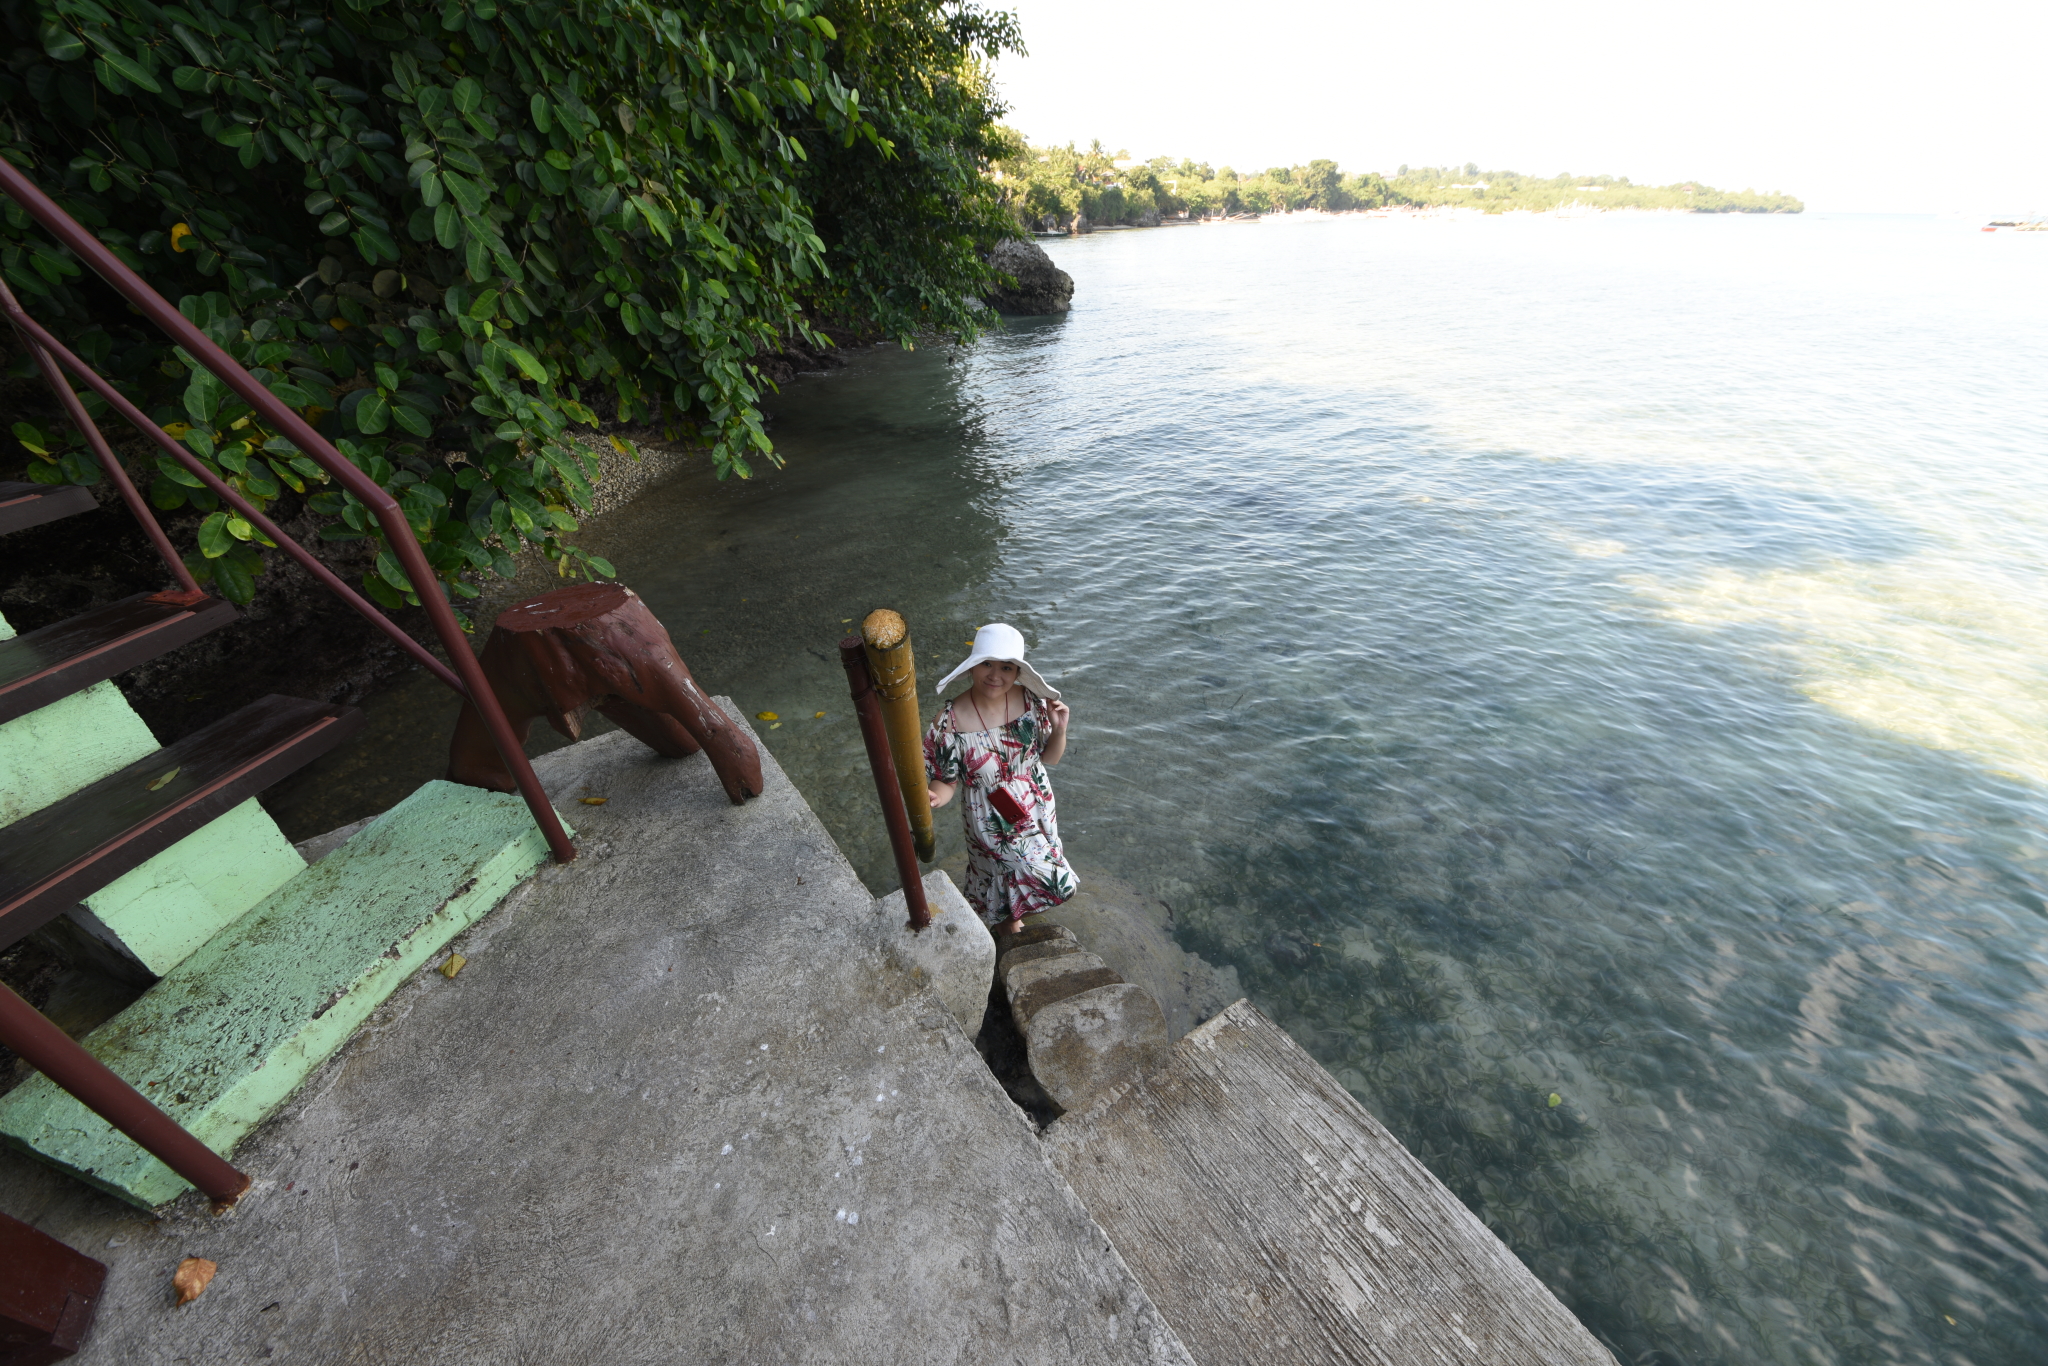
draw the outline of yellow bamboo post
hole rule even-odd
[[[862,638],[882,713],[919,860],[930,863],[935,857],[935,832],[926,779],[914,659],[906,622],[897,612],[878,608],[862,621]]]

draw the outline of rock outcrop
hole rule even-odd
[[[1068,311],[1074,287],[1072,276],[1057,267],[1042,249],[1032,242],[1020,239],[1007,239],[997,244],[990,256],[990,263],[999,274],[1014,277],[1015,287],[996,289],[986,296],[986,302],[1000,313],[1023,315],[1048,315]]]

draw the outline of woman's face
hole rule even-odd
[[[1016,683],[1019,672],[1018,664],[1008,661],[988,660],[974,666],[972,673],[977,691],[988,697],[1001,697]]]

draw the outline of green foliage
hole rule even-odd
[[[758,358],[826,323],[973,334],[962,299],[986,283],[980,254],[1006,229],[997,193],[980,172],[998,143],[982,62],[1016,41],[1013,21],[962,5],[707,0],[676,10],[637,0],[447,0],[435,6],[376,1],[14,0],[0,9],[12,46],[0,87],[14,137],[4,153],[400,500],[440,579],[469,597],[465,574],[510,571],[519,546],[538,547],[566,573],[612,571],[567,542],[598,465],[578,427],[653,420],[704,442],[721,477],[775,456],[760,422]],[[417,600],[364,507],[131,314],[10,203],[0,226],[0,268],[28,307],[260,508],[291,489],[327,520],[323,536],[375,542],[367,589],[387,606]],[[243,601],[261,564],[260,538],[168,459],[149,493],[158,507],[196,506],[209,515],[195,566]],[[85,482],[97,471],[66,445],[38,439],[37,476]]]
[[[1481,172],[1475,162],[1460,168],[1399,168],[1392,181],[1375,172],[1344,174],[1333,160],[1315,159],[1305,165],[1272,167],[1250,176],[1201,162],[1160,157],[1138,165],[1124,151],[1109,155],[1098,140],[1086,152],[1067,147],[1029,147],[1020,135],[1009,133],[1010,145],[996,159],[996,177],[1016,218],[1027,227],[1050,231],[1074,230],[1079,225],[1155,224],[1165,217],[1316,210],[1343,211],[1402,206],[1468,206],[1492,212],[1524,209],[1546,211],[1580,203],[1595,208],[1669,209],[1696,212],[1800,212],[1804,206],[1790,195],[1724,192],[1696,183],[1656,187],[1633,186],[1626,178],[1560,176],[1546,180],[1505,172]]]
[[[812,152],[796,173],[798,189],[810,206],[830,274],[807,291],[807,302],[820,320],[892,336],[908,346],[919,331],[971,338],[979,327],[967,301],[986,290],[988,249],[1016,229],[987,168],[1010,149],[987,69],[1002,50],[1022,50],[1014,16],[960,5],[924,3],[860,4],[832,0],[820,9],[839,34],[828,58],[842,83],[859,91],[859,113],[875,136]]]
[[[997,177],[1017,218],[1028,226],[1045,230],[1070,230],[1079,218],[1092,226],[1155,224],[1168,217],[1267,212],[1307,208],[1335,211],[1374,208],[1398,201],[1378,174],[1345,176],[1331,160],[1319,159],[1299,167],[1276,167],[1251,177],[1241,177],[1231,168],[1163,157],[1136,164],[1126,152],[1106,153],[1098,140],[1084,153],[1072,147],[1031,147],[1013,133],[1010,147],[996,162]]]

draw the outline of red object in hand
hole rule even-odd
[[[1029,822],[1030,816],[1016,797],[1003,786],[998,786],[990,791],[989,801],[992,808],[1005,820],[1013,826],[1020,826]]]

